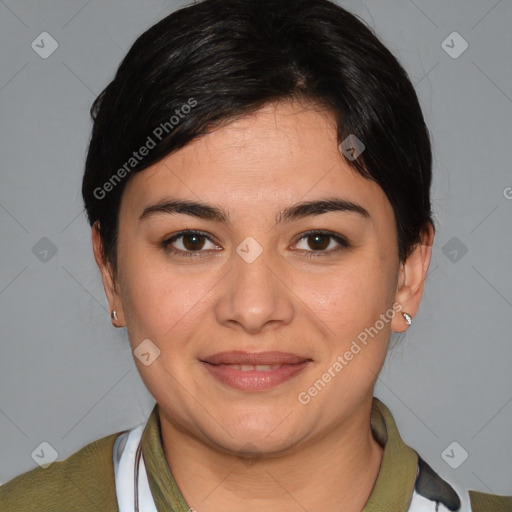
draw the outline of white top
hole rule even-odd
[[[142,424],[118,436],[114,443],[113,450],[113,458],[116,494],[119,510],[119,512],[134,512],[134,488],[135,466],[135,456],[145,425]],[[138,489],[139,495],[139,510],[143,512],[158,512],[150,489],[144,462],[144,458],[142,455],[139,465]]]

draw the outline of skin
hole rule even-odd
[[[418,309],[431,256],[433,229],[427,225],[421,242],[405,262],[399,262],[393,209],[381,188],[353,171],[339,151],[332,115],[306,104],[282,101],[240,118],[192,142],[156,165],[132,176],[123,194],[119,214],[118,273],[104,260],[97,222],[92,229],[93,248],[111,309],[117,309],[116,327],[126,326],[133,351],[147,337],[162,351],[149,367],[134,358],[142,379],[160,407],[160,419],[165,457],[188,504],[200,511],[340,511],[361,511],[373,489],[382,459],[382,449],[371,435],[370,414],[374,385],[386,355],[391,331],[404,332],[408,326],[399,312],[306,406],[298,401],[298,394],[312,386],[364,329],[371,326],[396,302],[414,318]],[[219,382],[205,370],[199,360],[217,352],[232,350],[255,352],[279,350],[310,358],[308,365],[299,375],[271,389],[255,392],[236,390]],[[160,213],[138,220],[145,207],[170,196],[217,205],[229,213],[231,226],[182,214]],[[293,203],[337,196],[366,208],[370,218],[351,212],[327,212],[275,225],[276,214]],[[189,258],[172,254],[159,243],[186,229],[198,229],[212,236],[198,239],[201,252]],[[235,251],[246,237],[253,237],[264,251],[250,264]],[[345,248],[331,238],[319,242],[302,234],[311,229],[325,229],[346,237],[351,247]],[[191,252],[190,236],[173,241],[172,247]],[[251,464],[243,456],[256,457]]]

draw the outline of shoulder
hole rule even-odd
[[[64,460],[55,462],[46,468],[39,467],[17,476],[0,487],[0,511],[5,512],[24,512],[49,510],[53,512],[88,511],[117,511],[117,505],[113,464],[113,443],[122,431],[97,440],[85,446]]]
[[[472,512],[512,512],[512,496],[507,496],[484,493],[470,490],[469,494],[471,502]]]

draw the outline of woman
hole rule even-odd
[[[372,394],[385,358],[391,333],[407,330],[418,310],[429,265],[434,234],[430,203],[431,155],[429,136],[415,92],[403,68],[370,30],[348,12],[327,0],[206,0],[171,14],[144,33],[128,52],[115,77],[91,107],[94,123],[81,190],[92,229],[92,245],[110,307],[113,326],[126,328],[140,376],[157,402],[146,424],[94,441],[65,460],[18,476],[0,488],[1,510],[282,511],[512,511],[512,498],[457,489],[437,475],[419,454],[401,440],[389,409]]]

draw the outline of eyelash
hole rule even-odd
[[[317,235],[326,236],[334,240],[341,245],[338,248],[329,250],[305,251],[310,254],[306,257],[312,258],[322,256],[328,256],[334,253],[351,247],[348,241],[343,236],[324,230],[311,230],[302,234],[296,243],[297,243],[306,238]],[[186,257],[202,257],[201,253],[206,252],[201,250],[195,251],[185,251],[173,248],[170,244],[186,235],[198,235],[206,237],[210,242],[214,243],[211,239],[208,233],[196,230],[185,230],[167,239],[163,240],[160,244],[162,249],[175,255]]]

